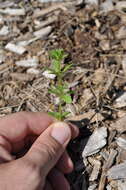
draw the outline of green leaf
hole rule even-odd
[[[61,98],[64,102],[69,104],[72,103],[72,99],[70,95],[66,94],[64,95],[62,95]]]
[[[62,93],[63,96],[64,92],[64,87],[61,85],[54,86],[52,85],[49,90],[49,94],[50,93],[56,94],[59,98],[60,97]]]
[[[59,92],[59,95],[64,94],[64,92],[66,88],[64,86],[60,85],[58,85],[57,88]]]
[[[54,117],[59,120],[62,120],[62,115],[58,112],[48,112],[48,114]]]
[[[71,113],[69,112],[64,112],[62,115],[63,118],[65,118]]]
[[[55,71],[55,73],[60,73],[61,71],[61,63],[59,61],[55,60],[52,62],[52,66],[53,68],[51,69]]]
[[[65,54],[63,49],[55,49],[56,50],[52,50],[50,53],[50,57],[55,60],[61,61],[68,55]]]
[[[65,73],[67,71],[71,68],[73,64],[72,64],[65,66],[62,71],[63,72]]]
[[[59,89],[56,87],[52,85],[48,91],[50,93],[54,94],[59,95]]]
[[[71,94],[75,94],[75,91],[73,90],[69,90],[67,93]]]
[[[69,112],[64,112],[61,114],[58,112],[48,112],[49,115],[54,117],[59,120],[63,120],[71,113]]]
[[[50,74],[56,74],[54,69],[52,68],[48,68],[48,71],[50,71]]]
[[[48,92],[54,94],[58,95],[57,94],[57,91],[54,89],[49,89]]]

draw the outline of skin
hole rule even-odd
[[[45,113],[21,112],[7,116],[0,119],[0,180],[0,189],[3,190],[30,190],[70,190],[69,182],[65,179],[64,174],[73,171],[73,164],[71,160],[66,151],[66,147],[70,140],[78,135],[78,129],[74,126],[69,124],[61,123],[57,123],[54,118],[51,117]],[[60,125],[67,125],[70,132],[68,138],[65,143],[61,145],[58,141],[51,136],[53,128],[55,127],[56,123],[60,128]]]

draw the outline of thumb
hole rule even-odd
[[[26,158],[36,166],[43,171],[42,172],[43,176],[46,177],[51,169],[55,166],[57,162],[62,155],[65,150],[65,149],[71,138],[71,130],[69,126],[65,123],[61,122],[58,122],[54,123],[43,132],[38,138],[32,146],[28,153],[25,156]]]

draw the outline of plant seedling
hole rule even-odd
[[[49,90],[50,93],[55,94],[56,98],[57,96],[59,100],[58,109],[58,111],[54,112],[49,112],[49,114],[53,116],[59,120],[64,120],[65,118],[69,113],[70,112],[64,112],[63,109],[63,105],[72,103],[71,92],[68,87],[68,85],[64,82],[63,78],[66,72],[71,68],[72,64],[63,65],[64,58],[68,55],[65,54],[63,49],[55,49],[57,50],[52,50],[50,53],[50,57],[52,61],[51,69],[49,70],[51,73],[56,75],[56,82],[55,86],[53,85],[52,84]]]

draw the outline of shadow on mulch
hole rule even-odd
[[[67,178],[71,186],[71,190],[87,190],[88,188],[88,181],[89,177],[86,171],[85,172],[85,167],[83,162],[82,153],[83,150],[91,134],[92,134],[88,127],[90,122],[86,117],[85,119],[78,121],[70,121],[71,123],[76,125],[79,129],[80,131],[80,135],[75,140],[71,141],[67,149],[70,156],[73,161],[75,166],[74,171],[70,174],[67,175]]]

